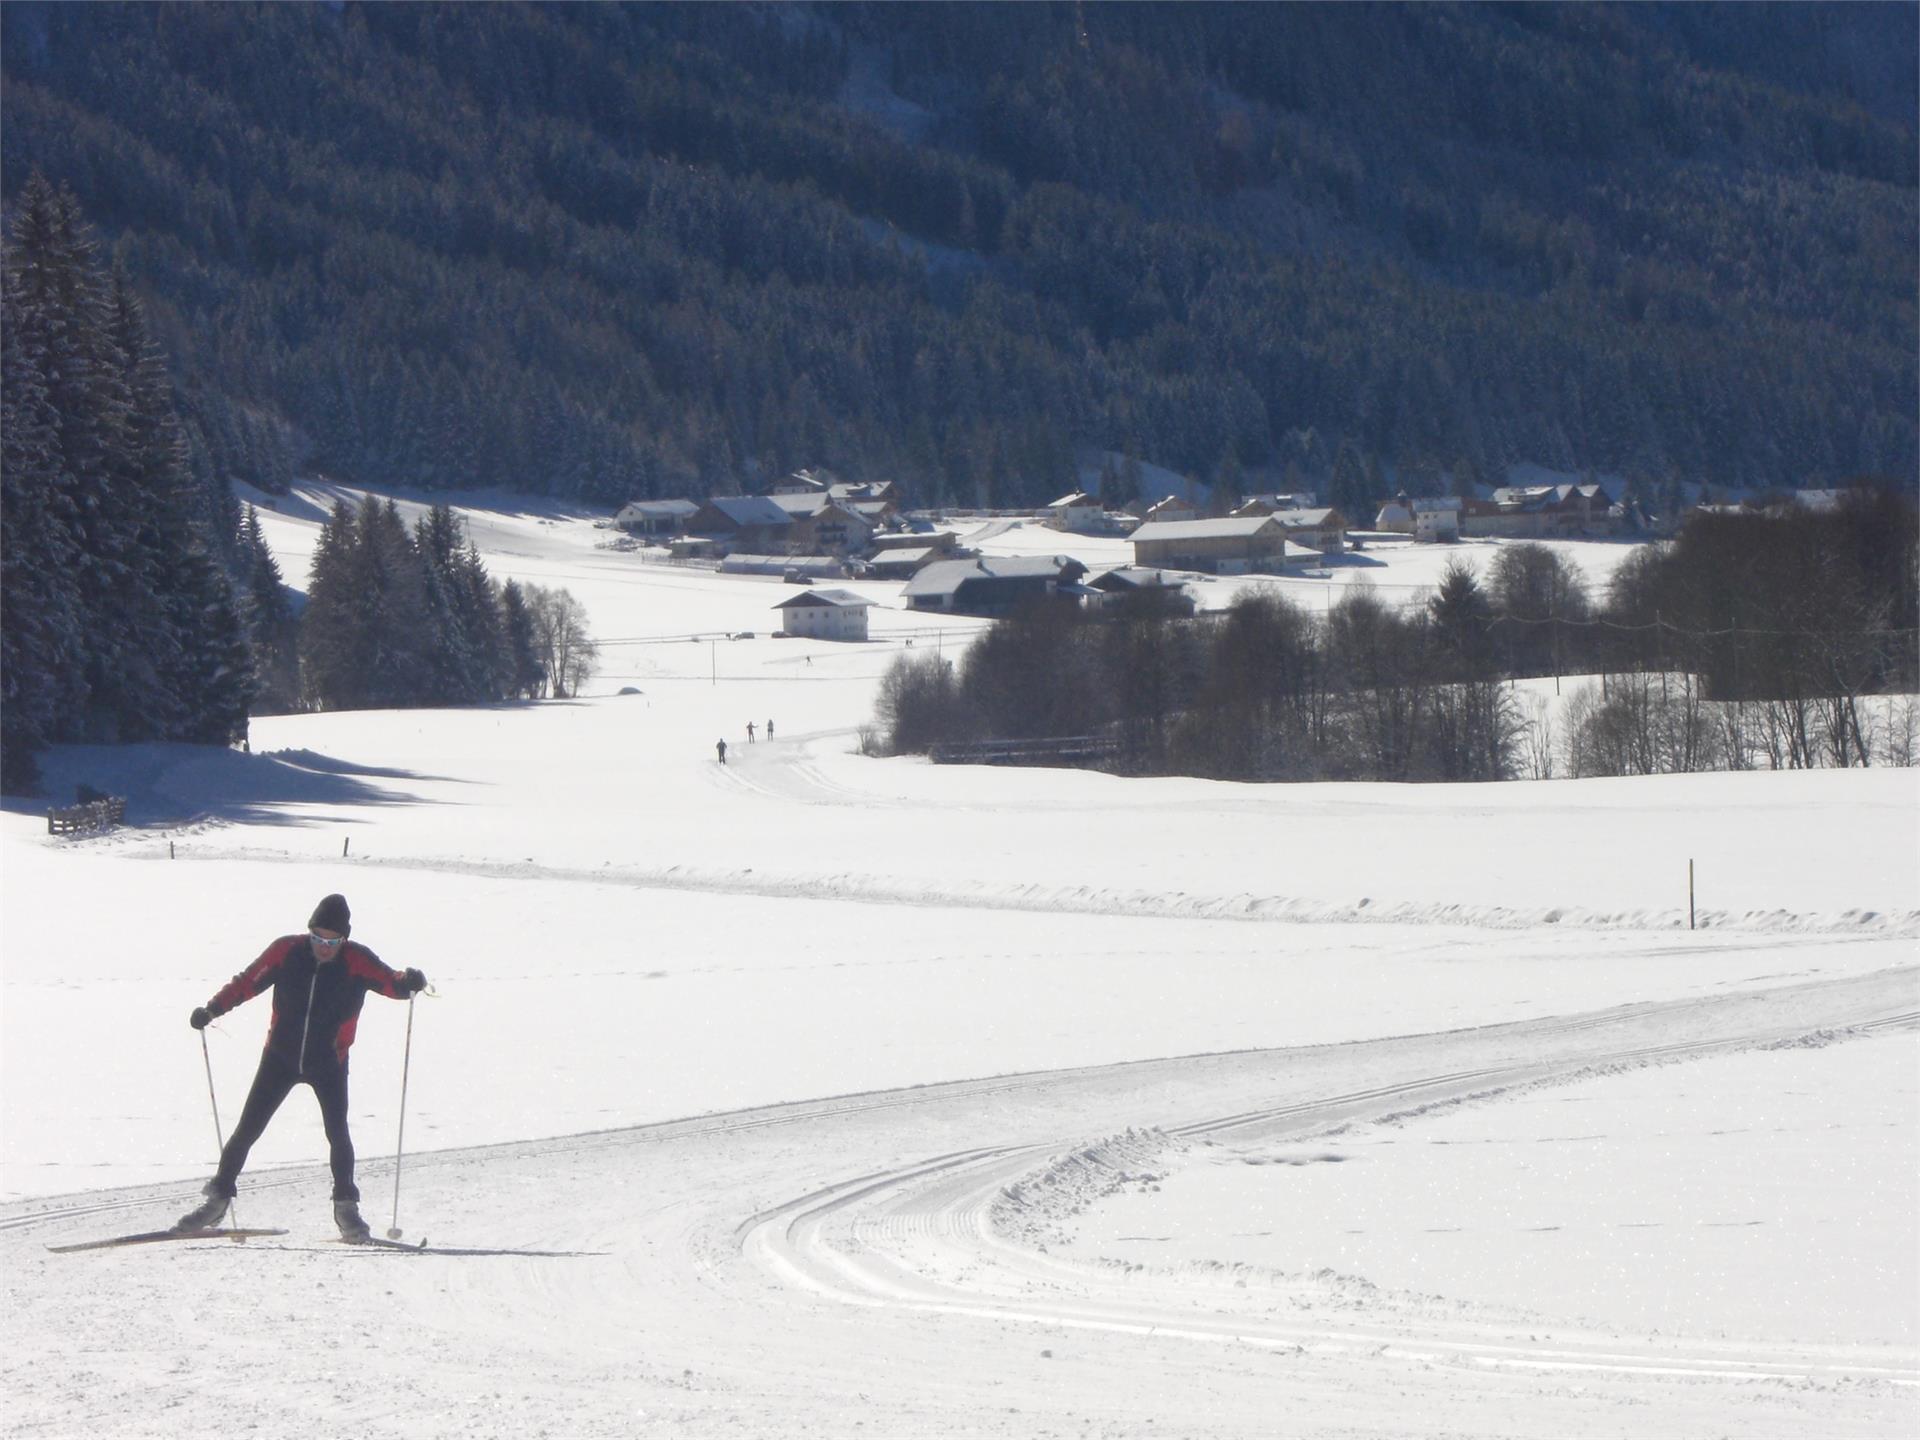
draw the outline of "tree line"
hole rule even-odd
[[[1887,492],[1861,492],[1833,514],[1699,514],[1670,546],[1646,546],[1617,571],[1604,597],[1594,595],[1576,563],[1538,543],[1502,545],[1484,576],[1457,560],[1422,604],[1399,608],[1362,582],[1317,616],[1272,591],[1247,590],[1226,610],[1184,618],[1150,596],[1092,613],[1064,600],[1041,603],[990,629],[955,664],[942,657],[901,658],[882,680],[875,725],[894,753],[923,753],[944,742],[1104,735],[1118,740],[1122,769],[1243,780],[1499,780],[1526,774],[1626,774],[1726,768],[1912,763],[1915,737],[1872,736],[1866,698],[1920,692],[1920,605],[1916,599],[1919,524],[1911,501]],[[1547,676],[1601,676],[1598,694],[1571,706],[1561,762],[1539,753],[1546,737],[1512,681]]]
[[[31,788],[48,744],[171,741],[226,745],[244,740],[250,712],[463,704],[577,694],[597,661],[583,610],[567,590],[493,581],[449,507],[436,505],[409,530],[392,500],[337,505],[322,528],[303,610],[287,587],[252,506],[235,516],[230,492],[196,469],[183,411],[124,269],[105,270],[74,194],[34,176],[24,188],[0,252],[0,724],[0,785],[10,792]]]
[[[493,580],[451,508],[436,504],[408,531],[395,502],[368,495],[357,508],[340,500],[322,526],[312,565],[306,605],[291,639],[294,708],[322,710],[461,705],[575,695],[594,672],[597,656],[583,609],[569,591]]]
[[[1861,57],[1912,53],[1910,7],[1553,7],[1157,5],[51,5],[19,0],[0,11],[0,184],[40,168],[75,187],[106,228],[176,367],[193,461],[210,479],[274,487],[311,468],[373,486],[511,487],[608,501],[743,489],[804,464],[904,484],[929,503],[1028,504],[1074,488],[1077,446],[1134,455],[1209,481],[1258,468],[1328,490],[1347,451],[1372,500],[1529,462],[1664,483],[1806,484],[1919,471],[1912,77]]]
[[[224,744],[243,736],[254,684],[243,605],[229,579],[216,526],[192,474],[167,372],[151,338],[145,310],[123,269],[103,269],[74,196],[34,176],[13,212],[0,265],[0,488],[0,779],[10,791],[33,783],[40,751],[49,743],[172,740]]]

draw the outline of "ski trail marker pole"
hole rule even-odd
[[[219,1117],[208,1044],[204,1026],[199,1032],[201,1040],[213,1120],[216,1132],[216,1168],[224,1155],[224,1141],[221,1123]],[[229,1211],[235,1223],[238,1219],[236,1202],[230,1198]]]
[[[414,996],[410,994],[408,998],[408,1011],[403,1058],[403,1077],[398,1132],[396,1140],[396,1160],[392,1222],[387,1231],[387,1238],[397,1240],[401,1238],[402,1232],[397,1223],[400,1189],[407,1091],[410,1068],[411,1033],[414,1008]]]

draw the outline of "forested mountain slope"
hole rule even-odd
[[[905,481],[917,497],[1027,504],[1069,488],[1074,446],[1092,443],[1209,478],[1262,466],[1306,484],[1327,479],[1340,455],[1416,492],[1521,462],[1722,484],[1815,484],[1916,472],[1916,10],[1910,5],[1577,6],[1155,5],[64,5],[15,0],[0,11],[0,174],[9,206],[35,169],[71,187],[145,297],[203,467],[273,486],[308,465],[369,483],[512,487],[602,499],[742,487],[796,464]]]

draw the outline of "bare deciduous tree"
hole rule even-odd
[[[876,705],[876,717],[885,739],[885,750],[891,754],[924,753],[941,740],[960,738],[965,728],[953,664],[939,655],[925,655],[917,658],[906,656],[896,659],[882,679]]]
[[[526,585],[524,589],[527,609],[532,621],[534,648],[544,672],[547,691],[553,698],[575,697],[597,670],[598,650],[591,637],[585,610],[569,590]]]

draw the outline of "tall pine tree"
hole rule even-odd
[[[140,560],[141,507],[150,497],[125,484],[125,434],[130,406],[109,331],[106,295],[95,260],[95,246],[80,217],[74,197],[35,174],[24,189],[14,223],[12,255],[28,346],[39,353],[50,405],[57,416],[59,464],[71,499],[72,555],[86,638],[84,671],[87,703],[84,719],[69,715],[56,738],[118,739],[123,718],[140,734],[139,704],[169,708],[144,644],[153,594]]]
[[[141,581],[142,611],[136,622],[166,708],[147,707],[143,727],[123,727],[123,732],[225,745],[243,737],[253,689],[252,661],[237,603],[214,542],[203,524],[183,431],[173,406],[170,380],[147,329],[143,308],[120,271],[115,271],[110,292],[110,327],[128,405],[119,473],[139,519],[130,566]]]
[[[253,673],[236,600],[218,556],[228,537],[208,533],[169,382],[137,298],[123,276],[103,277],[76,200],[35,174],[23,189],[4,256],[6,357],[5,654],[7,712],[5,780],[10,787],[30,783],[39,746],[65,740],[184,740],[227,744],[243,735]]]
[[[29,321],[10,259],[0,267],[0,623],[0,786],[12,793],[28,788],[38,778],[37,753],[58,735],[84,699],[84,636],[76,579],[73,508],[59,460],[58,416],[52,408],[40,359],[27,348],[47,327]]]
[[[278,563],[266,541],[257,511],[248,505],[241,535],[244,606],[258,688],[254,708],[256,713],[282,713],[297,709],[300,703],[297,645],[298,629]]]
[[[351,507],[343,500],[337,502],[322,526],[311,564],[307,591],[308,601],[301,619],[298,648],[300,658],[302,703],[315,709],[362,708],[369,704],[361,658],[361,621],[354,589],[353,561],[358,542],[356,517]]]

